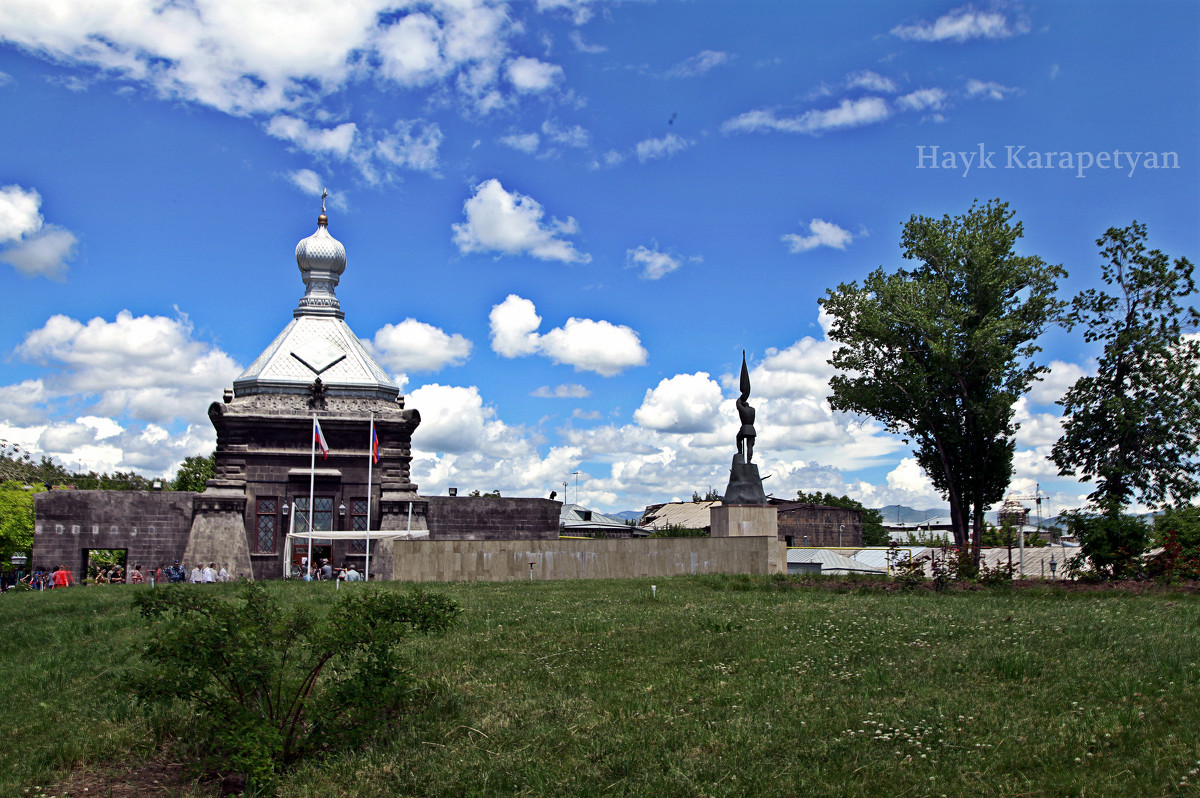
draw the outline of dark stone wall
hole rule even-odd
[[[128,549],[127,563],[150,568],[171,563],[183,557],[192,523],[195,493],[166,491],[68,491],[56,490],[37,494],[35,498],[35,529],[31,566],[49,569],[63,563],[79,579],[86,564],[85,551],[89,549]]]
[[[428,502],[427,521],[431,540],[505,540],[558,539],[561,502],[546,499],[489,497],[423,497]]]
[[[857,547],[862,545],[862,526],[861,511],[820,505],[799,503],[778,504],[778,531],[780,539],[791,539],[790,546]]]
[[[190,492],[80,491],[52,491],[35,496],[35,537],[31,566],[53,568],[62,562],[79,578],[84,566],[86,549],[128,549],[127,562],[152,567],[182,560],[194,519],[194,505],[201,495]],[[558,539],[561,503],[547,499],[480,497],[421,497],[417,504],[428,502],[426,517],[431,539],[502,540]],[[269,495],[293,501],[296,495],[307,496],[307,479],[286,478],[287,470],[277,467],[272,473],[257,462],[259,480],[247,483],[246,523],[252,530],[255,495]],[[344,480],[317,478],[316,495],[334,495],[337,504],[365,494],[365,474],[356,474],[357,463],[343,462]],[[283,572],[283,532],[287,519],[279,513],[280,531],[276,552],[250,554],[255,578],[279,579]],[[349,553],[349,541],[334,541],[331,558],[335,563],[356,562],[361,571],[364,555]],[[372,505],[373,527],[378,528],[380,491],[376,483]],[[337,529],[349,528],[350,516],[335,516],[334,525]],[[373,542],[373,563],[378,544]],[[279,465],[295,465],[288,460]]]

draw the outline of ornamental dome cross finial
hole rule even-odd
[[[321,206],[321,214],[324,215],[326,214],[326,204],[325,200],[329,193],[327,188],[323,188],[321,196],[322,203]]]

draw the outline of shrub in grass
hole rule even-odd
[[[1069,532],[1075,535],[1080,544],[1081,553],[1068,562],[1068,571],[1081,578],[1124,579],[1138,577],[1142,570],[1141,557],[1150,543],[1150,528],[1142,519],[1122,514],[1092,514],[1073,510],[1061,516]]]
[[[327,742],[353,730],[358,735],[396,710],[409,686],[398,643],[409,633],[443,632],[459,617],[459,606],[448,597],[417,591],[405,594],[371,589],[345,592],[323,617],[302,606],[286,608],[263,586],[251,583],[232,600],[185,587],[139,592],[133,602],[143,616],[160,621],[142,653],[145,666],[132,677],[135,696],[150,704],[182,701],[194,708],[207,735],[210,750],[244,776],[251,793],[270,793],[281,769],[320,739]]]

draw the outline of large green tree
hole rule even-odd
[[[1103,344],[1096,375],[1081,377],[1059,402],[1064,408],[1063,436],[1055,443],[1050,457],[1063,475],[1078,475],[1097,484],[1089,498],[1105,515],[1116,516],[1135,500],[1156,508],[1170,502],[1186,503],[1200,492],[1197,476],[1200,461],[1200,340],[1184,335],[1195,330],[1200,318],[1195,308],[1179,303],[1194,294],[1193,265],[1183,257],[1172,262],[1161,250],[1146,250],[1146,226],[1135,222],[1126,228],[1111,228],[1096,242],[1103,256],[1102,279],[1109,289],[1089,289],[1074,298],[1067,321],[1070,327],[1083,326],[1085,341]]]
[[[1066,274],[1062,268],[1013,251],[1024,230],[1007,204],[995,199],[958,217],[912,217],[904,226],[901,241],[903,256],[917,265],[891,273],[878,268],[864,280],[832,288],[820,302],[833,320],[828,336],[840,345],[828,362],[840,371],[831,381],[833,408],[876,418],[891,431],[912,440],[917,461],[948,502],[955,543],[960,546],[972,545],[977,563],[986,508],[1002,499],[1012,471],[1015,402],[1046,369],[1034,362],[1038,337],[1060,315],[1063,305],[1054,296],[1057,280]]]

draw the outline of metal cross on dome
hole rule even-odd
[[[327,188],[323,188],[321,196],[322,203],[321,208],[321,212],[323,215],[326,214],[326,204],[325,200],[329,193]]]

